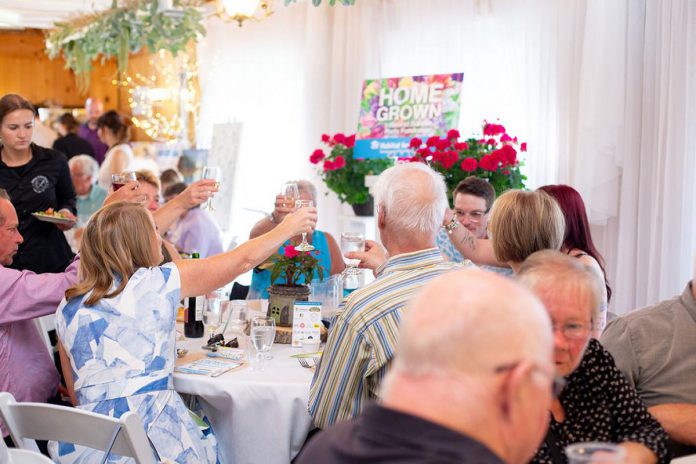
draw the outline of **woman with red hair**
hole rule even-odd
[[[607,281],[603,258],[596,248],[592,239],[584,201],[579,193],[569,185],[560,184],[558,185],[547,185],[539,188],[555,198],[563,213],[565,221],[565,235],[561,251],[573,257],[577,258],[597,274],[604,281],[603,304],[601,309],[599,325],[596,329],[598,337],[606,324],[607,306],[613,292]]]

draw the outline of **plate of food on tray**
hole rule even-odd
[[[48,210],[31,213],[34,217],[41,221],[43,221],[58,224],[70,224],[74,222],[74,220],[68,217],[62,212],[53,210],[52,208],[46,209]]]

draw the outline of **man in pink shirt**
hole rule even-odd
[[[6,192],[0,188],[0,391],[7,391],[13,394],[18,401],[44,402],[56,394],[60,379],[58,372],[33,319],[54,313],[66,290],[76,279],[79,261],[75,260],[62,274],[36,274],[30,271],[20,271],[3,267],[11,264],[19,246],[23,239],[18,230],[18,216]],[[7,434],[3,424],[3,435]]]

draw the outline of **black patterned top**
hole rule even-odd
[[[630,441],[640,443],[651,449],[658,457],[659,463],[669,463],[666,441],[667,437],[662,427],[647,410],[639,396],[616,366],[612,357],[597,340],[591,339],[582,360],[577,369],[566,378],[567,384],[559,398],[565,413],[565,420],[560,423],[551,417],[546,439],[538,450],[532,462],[541,463],[562,464],[568,462],[563,449],[567,446],[574,443],[597,441],[618,443]],[[548,446],[549,441],[555,443],[561,459],[554,460]]]

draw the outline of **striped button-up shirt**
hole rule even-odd
[[[459,264],[446,262],[437,248],[393,256],[376,271],[377,279],[363,288],[352,293],[343,303],[331,328],[323,355],[312,382],[309,400],[309,412],[313,416],[315,425],[324,428],[335,422],[357,416],[368,401],[377,397],[378,388],[395,353],[399,328],[404,306],[411,300],[414,293],[430,280],[450,270],[472,265],[470,261]]]

